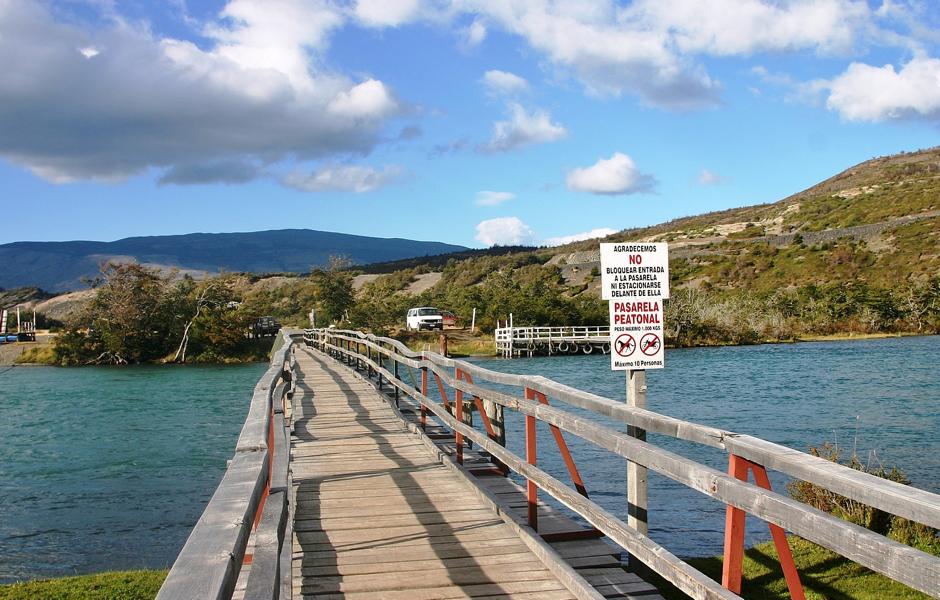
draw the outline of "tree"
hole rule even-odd
[[[96,289],[95,295],[81,316],[80,321],[72,326],[73,334],[62,339],[76,341],[74,331],[85,325],[87,330],[81,346],[97,355],[86,358],[85,362],[99,364],[106,363],[115,364],[138,363],[164,356],[169,352],[170,332],[176,319],[168,303],[168,279],[155,270],[138,264],[124,264],[108,263],[102,267],[102,282]]]
[[[317,314],[327,322],[332,321],[338,323],[342,322],[348,310],[353,307],[355,300],[351,274],[345,269],[349,263],[347,259],[335,256],[330,258],[327,270],[319,269],[312,272],[311,277],[317,290]]]

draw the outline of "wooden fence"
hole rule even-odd
[[[282,332],[283,344],[273,355],[271,365],[255,387],[247,417],[237,442],[235,452],[221,481],[173,565],[157,596],[157,600],[224,599],[231,598],[243,566],[250,563],[244,596],[246,600],[289,600],[291,596],[291,551],[292,523],[289,517],[289,470],[290,416],[294,382],[294,339]],[[250,538],[252,555],[247,554]]]
[[[783,531],[789,531],[934,598],[940,598],[940,559],[770,490],[767,469],[775,470],[895,515],[940,529],[940,495],[902,485],[761,439],[674,418],[566,386],[544,377],[506,374],[427,351],[415,353],[396,340],[345,330],[319,329],[305,331],[304,342],[362,369],[381,388],[390,385],[394,398],[414,402],[424,423],[429,412],[455,432],[457,461],[461,461],[463,444],[469,439],[504,465],[528,479],[529,524],[537,530],[536,498],[540,488],[578,514],[652,570],[695,599],[740,598],[745,514],[755,515],[769,524],[793,598],[804,597]],[[536,420],[548,424],[558,441],[564,431],[726,504],[725,557],[721,586],[585,496],[574,463],[567,465],[575,486],[571,487],[538,468],[535,452]],[[644,441],[648,431],[724,450],[730,455],[728,474]],[[499,438],[499,412],[484,408],[484,403],[516,411],[526,418],[526,458],[508,451]],[[549,404],[557,400],[628,424],[629,434]],[[485,433],[468,424],[464,407],[468,397],[479,410]],[[443,403],[428,397],[429,377],[437,382]],[[421,371],[421,382],[402,379],[402,367]],[[484,382],[518,388],[520,393],[510,394],[485,387]],[[756,485],[748,482],[748,471],[755,475]],[[453,390],[452,407],[445,386]]]

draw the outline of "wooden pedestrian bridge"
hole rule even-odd
[[[670,417],[576,389],[539,376],[510,375],[430,352],[413,352],[398,341],[350,331],[323,329],[288,332],[252,396],[248,415],[225,474],[172,567],[158,595],[159,600],[217,599],[364,598],[414,600],[465,598],[501,599],[624,598],[656,600],[660,594],[648,581],[653,572],[696,599],[735,599],[741,594],[745,515],[768,522],[792,598],[803,598],[803,587],[788,548],[785,531],[796,534],[932,597],[940,599],[940,559],[817,510],[770,489],[768,470],[809,482],[892,514],[940,529],[940,495],[884,480],[771,442]],[[725,505],[725,540],[722,582],[710,579],[647,536],[645,481],[648,469]],[[620,511],[610,512],[591,499],[591,481],[584,481],[566,442],[576,437],[625,461],[632,476]],[[645,441],[648,432],[718,449],[728,454],[727,473]],[[565,465],[568,483],[543,471],[546,439]],[[525,436],[507,445],[526,448],[518,456],[507,447],[506,435]],[[525,426],[506,427],[512,417]]]

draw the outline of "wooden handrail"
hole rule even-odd
[[[253,393],[248,413],[237,442],[234,456],[217,488],[174,563],[157,596],[157,600],[189,600],[193,598],[223,600],[231,598],[242,567],[253,525],[258,524],[255,530],[255,551],[245,594],[246,600],[273,600],[290,598],[290,568],[283,569],[282,554],[285,540],[289,552],[292,529],[287,514],[289,444],[289,425],[284,421],[283,401],[292,394],[294,377],[293,349],[295,341],[287,332],[282,332],[283,344],[273,355],[270,367],[260,379]]]
[[[891,513],[936,527],[940,522],[940,496],[873,476],[764,440],[683,421],[645,410],[631,409],[614,401],[565,386],[544,377],[504,374],[430,352],[413,352],[396,340],[342,330],[307,330],[304,340],[322,350],[357,359],[454,430],[479,446],[572,509],[678,587],[696,598],[737,598],[692,568],[573,490],[457,419],[432,399],[394,376],[390,371],[344,342],[354,340],[356,349],[363,346],[393,362],[428,371],[455,390],[488,400],[556,427],[629,460],[645,466],[702,493],[804,537],[917,590],[940,599],[940,559],[778,494],[562,409],[487,388],[479,383],[485,381],[531,389],[557,399],[654,432],[725,449],[754,463],[792,475]],[[450,375],[453,368],[472,373],[478,382],[471,383]]]

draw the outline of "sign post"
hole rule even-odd
[[[611,369],[626,371],[626,393],[628,406],[644,409],[647,404],[647,390],[645,370],[665,368],[663,313],[663,300],[669,297],[668,245],[664,243],[605,243],[600,245],[602,288],[602,297],[609,301],[611,341]],[[628,525],[643,535],[648,535],[648,468],[627,460],[627,481]],[[628,435],[646,441],[646,431],[636,426],[628,426]],[[635,571],[642,566],[630,555],[630,565]]]

